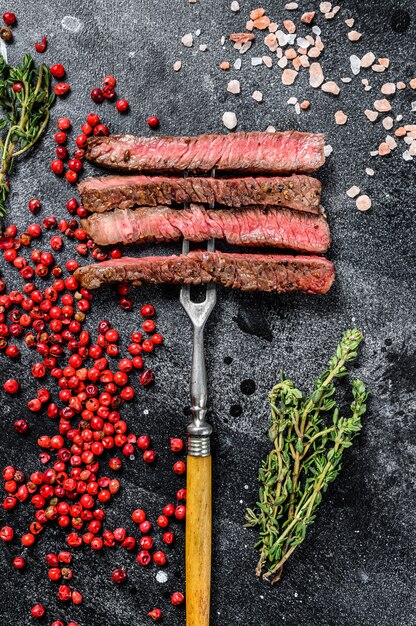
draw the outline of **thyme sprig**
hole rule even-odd
[[[39,139],[47,126],[49,119],[50,110],[55,98],[55,94],[50,92],[50,72],[46,65],[42,65],[36,68],[31,55],[25,55],[21,65],[12,68],[0,55],[0,106],[3,115],[0,119],[0,151],[1,157],[0,180],[0,217],[6,213],[6,201],[9,190],[9,184],[7,177],[12,171],[14,159],[28,151]],[[12,87],[17,83],[21,83],[21,91],[15,91]]]
[[[269,434],[274,447],[262,464],[259,473],[259,499],[255,509],[246,509],[246,526],[259,528],[259,539],[257,545],[261,554],[255,573],[273,584],[281,578],[283,566],[299,545],[304,541],[308,527],[314,522],[323,494],[340,473],[343,451],[352,445],[352,441],[362,428],[361,418],[366,412],[367,391],[363,382],[357,379],[352,382],[353,401],[350,406],[351,414],[348,418],[341,416],[334,397],[336,391],[335,380],[347,376],[347,365],[355,359],[362,336],[358,328],[345,332],[333,358],[320,378],[315,381],[313,391],[308,398],[289,380],[282,378],[272,390],[269,397],[271,406],[271,424]]]

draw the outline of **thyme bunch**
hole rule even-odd
[[[31,55],[25,55],[21,65],[12,68],[0,55],[0,106],[2,113],[0,120],[0,153],[1,157],[0,178],[0,217],[6,213],[6,201],[9,190],[9,183],[7,179],[13,168],[14,159],[28,151],[40,138],[48,123],[50,110],[55,98],[55,94],[50,92],[50,72],[46,65],[42,65],[36,68]],[[17,83],[19,90],[12,89]]]
[[[314,522],[323,494],[340,473],[342,456],[362,427],[361,417],[366,413],[367,392],[364,383],[357,379],[352,382],[353,401],[350,406],[350,417],[341,416],[334,397],[336,391],[335,380],[347,375],[347,365],[355,359],[362,336],[358,328],[345,332],[335,354],[324,373],[315,381],[313,392],[308,397],[295,387],[292,381],[282,378],[269,395],[271,410],[271,422],[269,435],[274,447],[261,465],[258,479],[260,484],[259,499],[255,508],[246,510],[246,527],[254,527],[259,529],[259,539],[256,545],[261,555],[255,572],[273,584],[281,578],[283,566],[299,545],[304,541],[308,527]]]

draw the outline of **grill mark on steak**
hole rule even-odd
[[[259,174],[311,173],[325,163],[323,134],[302,133],[297,131],[273,132],[240,132],[224,135],[202,135],[191,137],[160,136],[156,137],[136,137],[129,135],[98,136],[89,138],[86,154],[88,160],[104,167],[125,171],[170,173],[187,171],[203,173],[209,172],[214,168],[219,172],[235,172]],[[128,152],[129,159],[124,158]]]
[[[117,282],[131,282],[136,285],[165,283],[172,284],[198,284],[215,283],[231,288],[247,291],[264,291],[280,293],[301,291],[312,294],[325,294],[330,288],[334,279],[334,268],[331,262],[321,257],[306,256],[239,254],[201,251],[193,251],[188,255],[133,258],[127,257],[78,268],[75,275],[83,287],[94,289],[103,284]]]
[[[267,207],[246,207],[239,209],[206,209],[201,205],[191,204],[189,209],[174,209],[162,206],[120,210],[99,214],[94,214],[81,221],[81,225],[90,237],[99,245],[112,245],[120,242],[125,244],[136,243],[170,242],[184,238],[194,242],[206,241],[212,238],[226,240],[229,244],[248,246],[269,246],[319,254],[326,252],[330,243],[330,236],[328,224],[324,216],[294,211],[285,208]]]
[[[319,214],[321,183],[317,179],[303,175],[294,175],[286,177],[254,177],[221,179],[195,177],[179,178],[137,176],[114,176],[92,177],[84,179],[78,186],[83,205],[88,211],[100,213],[116,208],[125,209],[141,206],[171,205],[173,203],[181,204],[194,202],[209,204],[213,203],[233,207],[261,204],[283,206],[301,211],[306,211]]]

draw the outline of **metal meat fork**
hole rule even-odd
[[[193,324],[193,345],[190,388],[192,420],[188,427],[187,490],[186,540],[185,547],[186,581],[186,626],[208,626],[210,621],[211,546],[212,528],[212,468],[210,442],[212,427],[206,420],[207,404],[207,378],[204,351],[204,327],[216,302],[216,286],[209,283],[206,287],[206,294],[204,302],[194,302],[191,298],[189,285],[181,286],[180,301]],[[185,255],[189,253],[189,241],[183,240],[182,252]],[[212,253],[215,249],[215,240],[211,239],[207,245],[207,250]]]

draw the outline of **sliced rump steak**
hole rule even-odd
[[[122,258],[79,268],[74,274],[83,286],[90,289],[98,288],[102,284],[127,281],[137,285],[144,283],[157,284],[194,284],[217,283],[229,288],[239,289],[245,291],[264,291],[280,293],[298,291],[315,294],[325,294],[330,288],[334,279],[334,268],[331,262],[321,257],[305,256],[236,254],[216,252],[196,251],[185,256]]]
[[[263,206],[234,209],[207,209],[200,205],[191,204],[189,209],[174,209],[162,206],[110,211],[102,214],[94,214],[80,223],[89,236],[99,245],[139,243],[176,241],[183,237],[194,242],[201,242],[214,238],[226,240],[229,244],[248,246],[268,246],[291,249],[304,252],[324,253],[330,245],[330,236],[328,224],[324,216],[294,211],[289,209]]]
[[[254,174],[310,173],[322,166],[325,161],[324,150],[324,135],[292,131],[271,133],[267,132],[240,132],[223,135],[203,135],[191,137],[166,136],[146,137],[137,137],[126,135],[93,137],[89,139],[86,154],[87,159],[101,166],[122,171],[158,173],[171,173],[187,171],[204,173],[209,172],[214,168],[220,172],[236,172]]]
[[[100,213],[116,208],[125,209],[142,206],[170,205],[174,203],[181,204],[193,202],[210,204],[215,203],[226,206],[235,207],[260,204],[282,206],[298,210],[319,213],[321,183],[317,179],[303,175],[294,175],[286,177],[252,177],[220,179],[205,177],[172,178],[159,176],[151,177],[142,175],[130,176],[111,175],[111,176],[85,178],[77,187],[81,196],[83,205],[88,211]]]

